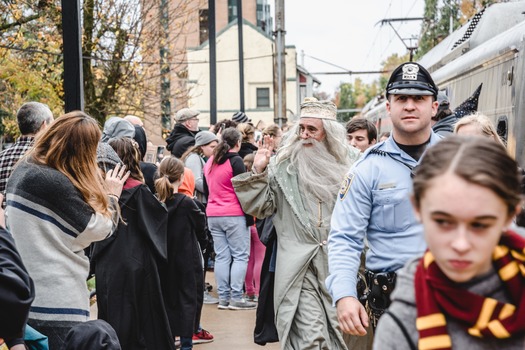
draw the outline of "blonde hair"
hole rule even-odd
[[[475,113],[461,118],[454,126],[454,133],[457,134],[460,128],[467,125],[477,125],[479,130],[480,136],[483,136],[491,138],[502,145],[505,146],[504,142],[500,138],[491,120],[485,115],[479,113]]]
[[[112,216],[107,195],[108,191],[98,169],[96,158],[97,146],[101,137],[100,127],[95,119],[80,111],[73,111],[58,118],[46,129],[36,137],[35,144],[32,150],[26,156],[39,164],[43,164],[55,169],[67,177],[80,192],[85,202],[96,212],[108,217]]]
[[[280,131],[282,132],[280,127],[276,124],[272,124],[268,126],[262,131],[262,135],[268,135],[272,137],[277,137]]]
[[[186,150],[180,158],[184,163],[185,163],[188,157],[193,153],[194,153],[200,156],[200,157],[204,157],[204,154],[202,150],[202,146],[197,146],[195,145]]]
[[[155,180],[155,187],[158,197],[161,202],[165,202],[170,199],[174,197],[174,188],[171,184],[181,179],[181,177],[184,173],[184,165],[182,161],[175,157],[170,156],[163,159],[160,164],[158,168],[158,179]]]
[[[239,130],[242,136],[242,142],[249,142],[250,140],[250,135],[255,135],[255,128],[253,125],[246,123],[241,123],[237,125],[237,130]]]

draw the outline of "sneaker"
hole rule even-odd
[[[209,332],[204,329],[201,329],[201,331],[197,333],[194,333],[192,340],[193,344],[196,344],[213,342],[214,338]]]
[[[210,295],[208,291],[206,291],[204,292],[203,303],[206,304],[215,304],[219,303],[219,299],[214,297]]]
[[[231,310],[249,310],[257,308],[257,304],[252,302],[246,301],[245,299],[241,299],[239,300],[231,300],[228,307]]]
[[[219,299],[218,309],[225,310],[227,310],[229,307],[229,303],[230,305],[229,301],[225,300],[221,300]]]
[[[247,295],[246,298],[247,301],[252,302],[256,302],[254,303],[258,302],[258,298],[257,295]]]

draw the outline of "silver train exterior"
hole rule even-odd
[[[499,134],[507,144],[508,152],[524,167],[525,164],[525,0],[495,4],[478,13],[467,23],[453,33],[421,58],[418,62],[429,70],[440,90],[447,94],[452,109],[459,105],[473,93],[479,85],[483,84],[478,105],[478,111],[490,117],[497,129]],[[391,129],[391,122],[386,112],[385,102],[381,101],[364,113],[364,117],[375,123],[380,133]]]

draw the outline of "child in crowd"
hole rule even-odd
[[[163,292],[173,335],[180,336],[181,344],[181,350],[187,350],[192,349],[192,339],[194,334],[198,329],[203,300],[202,291],[204,287],[202,256],[198,240],[206,240],[206,219],[205,215],[191,198],[177,191],[183,180],[184,174],[184,162],[174,157],[166,157],[161,162],[158,169],[159,175],[155,183],[156,190],[159,200],[165,204],[168,210],[168,267],[165,282],[163,286]]]

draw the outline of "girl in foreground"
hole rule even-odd
[[[508,229],[520,206],[519,185],[516,162],[508,156],[501,145],[485,138],[451,136],[428,150],[414,177],[413,202],[416,213],[423,225],[428,248],[423,257],[410,262],[399,272],[396,288],[392,295],[392,303],[386,314],[381,317],[374,340],[374,349],[523,349],[525,345],[525,239]]]

